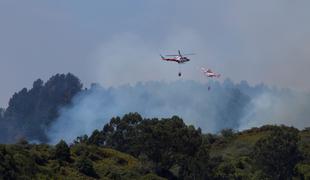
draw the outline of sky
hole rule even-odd
[[[193,1],[183,0],[123,0],[105,1],[95,0],[91,1],[71,0],[48,0],[44,1],[34,0],[23,1],[11,0],[0,0],[0,7],[0,107],[6,107],[10,97],[24,87],[31,88],[33,81],[40,78],[46,81],[49,77],[57,73],[72,73],[79,77],[85,86],[95,81],[105,87],[133,84],[140,81],[175,81],[181,78],[176,75],[180,69],[183,74],[181,79],[205,82],[206,80],[199,71],[200,66],[210,67],[224,75],[222,79],[229,78],[236,82],[245,80],[252,84],[264,83],[268,85],[289,88],[304,91],[310,91],[310,81],[307,79],[310,65],[310,25],[309,21],[310,13],[310,1],[306,0],[293,1],[289,0],[250,0],[222,1],[197,0]],[[179,49],[185,53],[197,53],[188,64],[179,66],[173,63],[160,61],[159,54],[173,54]]]

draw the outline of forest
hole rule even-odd
[[[168,117],[145,117],[145,111],[139,112],[128,112],[120,116],[111,116],[109,120],[105,122],[97,123],[90,133],[79,134],[70,142],[65,137],[55,140],[49,134],[49,128],[58,122],[63,113],[61,109],[67,107],[74,107],[80,99],[75,99],[91,92],[91,89],[84,88],[79,79],[73,75],[74,74],[58,74],[52,77],[45,83],[39,79],[33,83],[33,87],[29,90],[25,88],[14,94],[10,100],[7,108],[0,110],[0,173],[0,179],[144,179],[310,179],[310,128],[305,127],[301,129],[283,125],[265,125],[258,127],[252,127],[245,130],[236,130],[236,125],[242,121],[235,122],[248,107],[251,98],[267,87],[263,86],[252,88],[243,83],[243,88],[239,85],[218,85],[227,100],[225,108],[217,113],[221,118],[230,122],[228,127],[219,126],[217,132],[211,133],[199,126],[189,124],[187,119],[176,115]],[[146,98],[145,102],[156,102],[155,99]],[[109,102],[115,105],[111,98],[107,98]],[[92,88],[99,88],[94,84]],[[153,106],[146,104],[148,108]]]
[[[75,142],[67,144],[63,139],[55,145],[29,143],[26,139],[21,139],[15,144],[0,145],[0,174],[2,179],[133,179],[310,179],[310,129],[299,130],[294,127],[266,125],[259,128],[254,128],[240,132],[236,132],[231,129],[224,129],[218,134],[203,134],[201,129],[185,125],[182,119],[176,116],[164,119],[144,119],[137,113],[130,113],[120,117],[114,117],[100,130],[96,130],[89,136],[85,135],[76,138]]]

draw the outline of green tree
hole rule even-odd
[[[16,174],[17,169],[16,164],[14,161],[14,159],[7,151],[5,145],[0,145],[0,179],[16,179],[17,177],[17,172]]]
[[[230,128],[226,128],[222,130],[220,131],[222,132],[220,132],[223,137],[225,138],[229,138],[234,136],[234,130]]]
[[[62,140],[54,147],[56,147],[55,152],[55,158],[63,161],[67,161],[70,160],[70,149],[67,144],[64,140]]]
[[[97,145],[97,146],[102,145],[104,144],[104,140],[103,133],[96,129],[97,130],[93,131],[92,135],[87,139],[87,143]],[[83,142],[83,140],[80,141]]]
[[[210,158],[208,150],[209,148],[207,144],[202,144],[198,150],[194,157],[187,157],[184,159],[185,161],[182,165],[180,172],[179,178],[184,179],[210,179],[211,170],[210,168],[209,161]]]
[[[101,132],[95,131],[89,139],[88,144],[99,144],[113,148],[123,152],[125,152],[137,157],[141,155],[146,156],[154,165],[153,171],[166,177],[172,177],[171,168],[177,169],[185,163],[187,163],[185,159],[189,157],[193,158],[197,153],[202,141],[201,129],[195,129],[194,126],[187,126],[182,119],[176,116],[160,120],[156,119],[144,119],[137,113],[130,113],[121,118],[117,117],[111,119],[110,123],[104,126],[103,130]]]
[[[82,85],[79,79],[72,74],[68,73],[69,74],[57,74],[53,76],[44,84],[40,78],[33,83],[33,87],[29,90],[25,88],[14,94],[12,98],[10,98],[8,106],[4,113],[0,111],[0,125],[5,128],[0,128],[0,135],[2,142],[16,142],[16,137],[25,137],[29,140],[38,140],[42,142],[47,142],[48,139],[45,133],[46,127],[50,125],[51,122],[55,120],[58,116],[59,109],[63,106],[70,104],[73,97],[82,90]],[[10,131],[5,130],[10,128]]]
[[[225,161],[223,162],[216,167],[214,171],[214,177],[213,177],[214,179],[223,180],[236,179],[235,172],[236,171],[235,168],[232,163],[228,161]]]
[[[83,155],[79,157],[78,157],[75,163],[75,167],[76,167],[78,171],[86,175],[90,176],[95,177],[97,176],[95,171],[93,167],[92,161],[91,160],[86,157],[88,156]]]
[[[298,130],[290,128],[282,127],[277,127],[270,135],[265,138],[260,139],[254,146],[253,155],[254,160],[258,168],[262,170],[265,174],[269,176],[273,179],[290,179],[293,175],[293,170],[300,157],[300,153],[297,146],[298,140]]]

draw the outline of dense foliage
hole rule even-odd
[[[94,169],[92,161],[86,156],[84,155],[80,157],[76,160],[76,161],[75,165],[78,171],[86,175],[93,177],[97,177],[96,173]]]
[[[104,179],[115,179],[116,176],[119,179],[147,179],[150,177],[155,180],[161,178],[151,173],[144,173],[140,162],[133,157],[111,149],[102,148],[95,146],[76,145],[68,147],[69,151],[70,161],[63,161],[62,159],[55,155],[55,150],[64,146],[63,142],[59,142],[60,146],[53,146],[41,144],[40,145],[26,144],[0,145],[0,179],[8,180],[15,179],[93,179],[97,178]],[[80,153],[84,151],[88,153]]]
[[[257,141],[254,147],[253,153],[253,157],[255,162],[257,166],[265,172],[265,174],[269,176],[274,179],[290,179],[293,175],[293,171],[295,166],[299,160],[300,156],[300,151],[299,153],[297,142],[298,144],[298,130],[291,128],[287,128],[283,127],[273,130],[268,136]]]
[[[69,161],[70,159],[70,150],[66,142],[62,140],[55,146],[55,158],[61,161]]]
[[[159,179],[163,178],[170,179],[305,179],[310,178],[309,170],[310,164],[310,129],[300,130],[291,127],[266,125],[260,128],[255,128],[241,132],[236,132],[226,128],[219,134],[203,134],[200,129],[185,125],[182,119],[176,116],[164,119],[145,119],[136,113],[131,113],[121,117],[116,117],[111,119],[110,123],[106,124],[102,130],[95,130],[91,136],[82,136],[77,138],[74,144],[69,145],[62,140],[54,146],[41,144],[37,145],[28,143],[25,139],[21,139],[16,145],[0,145],[0,179],[61,179],[65,178],[78,179]]]
[[[153,172],[163,177],[170,179],[262,179],[290,179],[293,177],[308,177],[301,167],[305,168],[305,162],[309,157],[302,156],[302,152],[300,142],[300,133],[307,132],[310,136],[310,131],[300,131],[292,127],[267,125],[260,128],[255,128],[241,132],[236,132],[230,129],[224,129],[219,135],[213,134],[202,134],[200,128],[196,129],[192,126],[188,126],[183,123],[183,120],[176,116],[166,119],[143,119],[138,113],[131,113],[121,117],[116,117],[111,119],[110,123],[106,124],[101,131],[95,130],[90,137],[85,136],[77,138],[75,144],[86,144],[112,148],[130,154],[144,162],[147,172]],[[303,140],[308,139],[302,146],[309,143],[310,137],[304,137]]]

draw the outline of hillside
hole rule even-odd
[[[304,179],[310,179],[310,131],[308,127],[308,119],[309,95],[298,95],[288,90],[274,90],[262,85],[253,87],[244,82],[239,84],[235,84],[228,80],[221,83],[211,81],[212,92],[207,91],[208,85],[190,81],[181,81],[169,83],[156,82],[138,83],[133,86],[123,86],[107,89],[95,84],[89,89],[84,89],[79,79],[73,75],[69,74],[57,74],[45,82],[39,79],[33,83],[33,87],[29,90],[25,88],[13,95],[6,109],[0,109],[0,143],[5,144],[0,146],[0,179],[158,179],[162,178],[171,179]],[[275,122],[281,124],[281,118],[286,118],[283,122],[294,122],[299,129],[283,125],[266,125],[257,128],[253,123],[268,124]],[[255,127],[241,132],[235,131],[239,127]],[[257,119],[271,119],[264,123]]]
[[[242,177],[248,179],[253,178],[253,170],[256,166],[255,161],[253,163],[253,155],[254,149],[257,144],[259,140],[266,138],[271,135],[276,128],[279,128],[276,126],[271,126],[267,125],[260,128],[254,128],[238,133],[226,134],[226,136],[219,137],[210,147],[210,155],[214,160],[220,157],[223,163],[224,167],[226,166],[226,168],[230,166],[233,167],[234,171],[231,171],[230,177]],[[293,179],[310,179],[310,129],[307,130],[299,131],[298,134],[298,143],[297,143],[299,155],[299,161],[294,168],[294,173]],[[257,174],[257,179],[259,179],[259,173],[255,174],[254,172],[254,178]],[[283,157],[288,159],[290,157]],[[269,150],[272,151],[272,149]],[[273,165],[276,166],[276,164]]]
[[[25,142],[20,142],[19,144],[11,145],[0,145],[0,179],[158,179],[162,179],[154,174],[145,172],[139,160],[131,156],[109,148],[102,148],[95,146],[78,144],[70,147],[68,159],[61,159],[61,156],[56,156],[57,147],[42,144],[40,145],[32,145]]]
[[[71,142],[78,136],[85,134],[91,134],[93,130],[99,128],[108,122],[111,117],[120,116],[130,112],[137,112],[148,118],[156,117],[160,118],[178,115],[184,119],[185,124],[201,128],[202,132],[216,133],[225,128],[244,129],[261,126],[265,124],[288,124],[301,129],[310,126],[308,119],[310,110],[310,94],[296,92],[286,89],[271,88],[262,84],[258,85],[249,85],[246,81],[242,81],[238,84],[227,79],[221,83],[216,81],[211,81],[207,84],[193,81],[182,80],[171,82],[143,82],[132,85],[127,85],[105,88],[97,84],[93,84],[88,88],[84,88],[80,80],[72,74],[56,74],[44,82],[40,79],[34,81],[33,86],[28,89],[24,88],[11,97],[6,108],[0,108],[0,143],[15,143],[21,138],[26,138],[29,142],[56,143],[62,139]],[[209,85],[213,88],[208,91]]]
[[[30,144],[25,140],[21,139],[17,144],[0,145],[0,171],[1,179],[133,179],[310,179],[310,130],[306,129],[301,131],[292,127],[267,125],[259,128],[254,128],[240,132],[235,132],[230,129],[223,129],[220,134],[202,134],[200,129],[196,129],[192,126],[186,126],[183,121],[176,116],[168,119],[143,119],[138,113],[130,113],[121,118],[117,117],[111,119],[110,123],[105,125],[102,131],[95,130],[91,136],[80,136],[69,147],[64,140],[54,146],[43,144]]]

